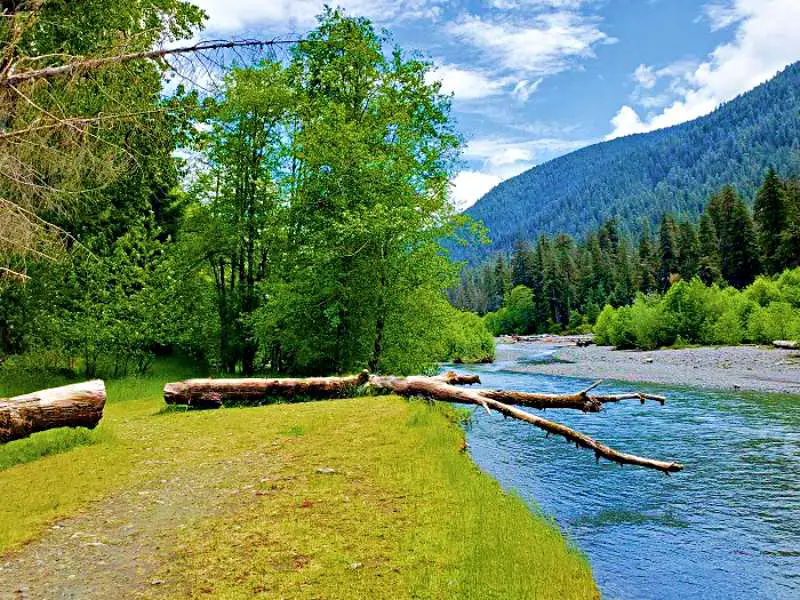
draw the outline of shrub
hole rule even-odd
[[[659,303],[648,299],[640,293],[630,308],[630,329],[637,348],[652,350],[669,343],[669,333],[662,309]]]
[[[800,314],[787,302],[774,302],[767,306],[754,311],[749,315],[747,330],[749,340],[760,343],[770,343],[775,340],[796,339],[800,336]]]
[[[611,305],[605,305],[603,309],[598,316],[594,326],[595,341],[599,345],[613,345],[611,338],[611,331],[613,324],[616,319],[616,311]]]
[[[687,283],[681,280],[672,286],[664,297],[662,303],[667,329],[666,337],[672,340],[680,336],[689,343],[697,343],[701,341],[703,332],[712,318],[710,301],[711,289],[704,285],[698,277]]]
[[[731,309],[724,312],[709,330],[709,334],[704,341],[714,344],[725,345],[736,345],[743,342],[745,335],[745,329],[742,324],[738,311],[733,306]]]

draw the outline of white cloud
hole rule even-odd
[[[490,5],[495,8],[504,10],[518,8],[528,7],[556,9],[577,9],[589,0],[490,0]]]
[[[442,85],[442,93],[454,95],[456,99],[465,100],[472,100],[485,98],[503,93],[504,89],[515,81],[508,77],[498,77],[479,70],[464,69],[453,65],[444,64],[437,66],[426,75],[427,82],[440,81]]]
[[[710,22],[712,31],[718,31],[726,28],[740,21],[744,17],[737,9],[735,5],[714,2],[703,6],[704,17]]]
[[[656,85],[658,78],[652,66],[648,66],[641,64],[634,73],[633,77],[640,86],[645,89],[651,89]]]
[[[468,208],[502,181],[501,177],[496,175],[470,170],[466,170],[460,172],[451,183],[451,200],[456,209],[460,211]]]
[[[797,25],[800,21],[800,2],[796,0],[736,0],[727,6],[739,23],[733,40],[716,48],[703,63],[689,67],[687,63],[675,63],[663,74],[672,78],[669,90],[675,99],[659,113],[643,117],[630,106],[623,106],[612,120],[613,130],[608,139],[632,133],[644,132],[671,126],[708,114],[720,105],[768,80],[784,67],[800,59],[800,37],[797,33]],[[684,65],[682,71],[677,65]]]
[[[381,22],[417,18],[436,18],[441,12],[440,0],[338,0],[334,3],[327,0],[191,0],[209,14],[207,27],[210,31],[227,32],[246,30],[260,24],[269,23],[288,24],[305,27],[313,26],[316,16],[322,12],[326,4],[336,5],[355,15],[367,16]]]
[[[524,103],[536,92],[543,81],[543,77],[534,81],[522,80],[517,83],[512,91],[512,95],[520,101]]]
[[[642,122],[641,118],[632,106],[624,105],[620,109],[616,115],[612,118],[611,123],[614,128],[613,132],[609,137],[609,139],[620,137],[642,132],[647,130],[647,125]]]
[[[496,20],[473,15],[466,15],[446,26],[446,32],[482,51],[493,63],[517,73],[540,75],[554,74],[570,68],[576,59],[595,57],[594,46],[600,43],[611,43],[615,41],[599,29],[597,20],[569,11],[538,13],[521,25],[507,20]]]
[[[567,140],[555,138],[545,138],[519,141],[496,138],[482,138],[469,141],[464,150],[464,158],[472,163],[472,167],[459,173],[453,181],[452,199],[457,208],[463,210],[472,205],[498,184],[525,171],[542,162],[593,143],[594,140]]]

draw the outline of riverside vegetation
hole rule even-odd
[[[447,200],[461,141],[450,118],[450,98],[440,92],[440,83],[427,83],[432,64],[396,49],[366,21],[329,8],[320,18],[319,26],[303,40],[228,70],[214,93],[165,86],[170,65],[151,60],[81,71],[81,76],[23,83],[14,88],[33,101],[0,92],[0,116],[23,103],[0,142],[0,155],[24,161],[31,185],[19,174],[0,168],[0,263],[6,276],[0,282],[0,356],[11,370],[33,365],[52,370],[81,371],[86,378],[146,372],[156,356],[185,353],[221,372],[295,374],[350,372],[364,368],[401,374],[419,372],[444,359],[489,360],[494,343],[479,318],[450,307],[444,292],[457,275],[457,266],[449,261],[438,242],[466,224]],[[14,44],[21,64],[57,62],[60,55],[110,55],[150,46],[165,39],[190,37],[202,24],[203,12],[186,1],[161,0],[157,2],[69,3],[23,3],[9,21],[19,29],[0,27],[0,41]],[[88,172],[66,169],[64,162],[83,166],[90,159],[110,166]],[[91,135],[75,140],[72,125],[77,118]],[[58,168],[42,148],[60,148]],[[37,182],[46,177],[53,179],[46,195]],[[131,106],[136,111],[118,115],[120,106]],[[41,58],[35,53],[54,48],[53,54]],[[66,24],[84,22],[80,31]]]
[[[500,254],[495,260],[463,273],[460,285],[449,292],[453,304],[482,314],[489,329],[496,335],[570,331],[589,332],[594,324],[600,341],[623,347],[651,348],[678,343],[738,344],[744,342],[768,343],[778,339],[800,340],[800,303],[798,297],[800,226],[800,184],[794,179],[781,180],[771,169],[755,197],[753,214],[730,185],[711,198],[697,225],[664,214],[654,240],[645,221],[644,232],[635,245],[621,233],[618,223],[613,219],[578,243],[566,235],[539,238],[535,246],[520,241],[510,257]]]

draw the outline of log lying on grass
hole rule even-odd
[[[551,408],[562,408],[593,412],[599,411],[603,404],[635,398],[643,403],[649,399],[664,404],[664,397],[636,393],[612,395],[589,395],[602,381],[576,393],[563,395],[468,389],[456,386],[480,383],[479,376],[458,375],[452,372],[434,377],[414,376],[410,377],[376,376],[364,371],[359,376],[297,379],[206,379],[167,384],[163,390],[167,404],[182,404],[196,407],[217,408],[227,403],[239,403],[243,398],[260,401],[269,397],[290,398],[296,396],[320,398],[338,398],[353,394],[358,386],[364,386],[369,393],[384,393],[410,397],[422,397],[429,400],[481,406],[488,412],[492,410],[535,426],[551,435],[561,436],[578,447],[592,450],[598,462],[602,457],[621,465],[635,465],[660,471],[666,474],[681,471],[684,467],[676,462],[654,460],[620,452],[568,427],[532,414],[515,407],[519,405],[542,409]]]
[[[0,443],[5,443],[10,441],[27,437],[36,432],[62,427],[81,427],[94,428],[101,420],[106,399],[105,385],[101,379],[93,381],[44,390],[7,399],[0,399]]]
[[[356,387],[366,384],[369,374],[364,372],[356,376],[348,377],[323,377],[295,379],[287,378],[259,379],[194,379],[176,383],[168,383],[164,389],[164,399],[168,405],[185,405],[197,408],[219,408],[224,404],[256,404],[260,401],[268,398],[291,399],[300,398],[321,399],[342,398],[352,394]]]

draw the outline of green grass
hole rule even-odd
[[[102,426],[92,430],[81,428],[72,429],[64,428],[36,433],[28,439],[14,441],[0,446],[0,472],[14,466],[31,462],[47,456],[63,453],[80,446],[85,446],[110,441],[110,431]]]
[[[170,365],[149,377],[110,382],[106,415],[91,444],[76,445],[59,454],[35,449],[43,443],[35,437],[18,443],[18,452],[40,459],[0,470],[0,553],[40,537],[53,521],[91,509],[91,503],[127,490],[152,489],[155,482],[213,473],[222,479],[214,484],[216,498],[232,488],[242,492],[226,496],[221,508],[187,526],[164,532],[162,571],[152,576],[166,583],[147,589],[152,595],[173,598],[598,598],[588,562],[563,539],[555,524],[535,514],[516,496],[504,493],[497,483],[480,471],[463,450],[464,439],[454,411],[425,403],[385,397],[197,412],[162,412],[161,388],[166,380],[186,377],[187,365]],[[200,491],[194,501],[204,501]]]

